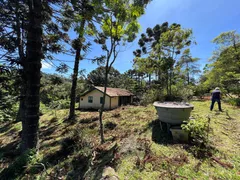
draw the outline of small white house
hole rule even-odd
[[[133,94],[131,92],[125,89],[115,88],[107,88],[106,93],[106,95],[104,109],[107,110],[116,108],[122,105],[132,104]],[[99,87],[95,86],[90,90],[81,95],[80,98],[79,105],[80,109],[100,109],[101,106],[103,101],[103,97],[104,87]]]

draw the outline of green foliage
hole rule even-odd
[[[94,85],[95,86],[104,86],[105,80],[105,68],[102,66],[101,66],[96,69],[92,71],[88,74],[87,78],[90,84]],[[116,88],[121,86],[121,75],[119,71],[112,67],[109,72],[108,77],[108,87],[116,87]]]
[[[190,54],[190,50],[187,48],[194,42],[192,36],[192,29],[183,29],[180,24],[174,23],[170,25],[166,21],[165,23],[156,25],[153,29],[147,27],[146,34],[142,33],[138,43],[141,49],[137,49],[137,50],[133,52],[136,57],[134,60],[134,67],[144,73],[152,74],[154,73],[158,76],[157,81],[161,82],[161,86],[166,89],[168,96],[172,96],[172,87],[175,83],[174,79],[178,78],[183,75],[187,77],[182,78],[189,84],[191,79],[190,76],[199,71],[194,63],[194,62],[198,60],[197,58],[192,58]],[[182,55],[182,59],[177,62],[177,56]],[[175,71],[179,70],[180,72]]]
[[[192,97],[194,93],[194,87],[190,85],[184,85],[184,83],[178,82],[178,83],[172,86],[172,97],[176,97],[174,98],[177,99],[182,100],[186,102],[190,100]]]
[[[194,89],[194,96],[202,97],[204,94],[209,93],[209,91],[208,87],[206,87],[202,84],[197,85]]]
[[[55,74],[47,74],[43,73],[42,77],[40,93],[40,98],[42,105],[40,109],[43,110],[43,109],[45,110],[41,112],[45,112],[46,108],[43,106],[46,106],[51,109],[65,109],[69,108],[70,104],[69,103],[69,94],[71,90],[71,80],[65,77],[60,76]],[[82,92],[86,90],[87,83],[82,79],[78,79],[78,85],[76,90],[78,95],[82,93]]]
[[[58,101],[53,101],[49,104],[49,108],[54,109],[68,109],[70,107],[70,103],[69,100],[56,100]]]
[[[19,89],[17,88],[18,84],[18,73],[14,70],[12,70],[7,73],[4,72],[0,74],[0,122],[5,121],[13,120],[16,118],[17,114],[18,105],[17,104],[18,100],[17,96],[19,95]]]
[[[193,120],[190,120],[187,124],[183,124],[181,125],[182,129],[189,133],[191,138],[194,145],[191,149],[193,153],[196,157],[201,157],[209,156],[212,149],[210,143],[209,139],[210,127],[210,117],[208,117],[208,119],[201,117],[199,117]]]
[[[213,87],[221,87],[221,88],[226,90],[227,93],[231,93],[240,96],[240,35],[235,31],[228,31],[230,32],[226,32],[222,33],[212,41],[217,44],[217,50],[213,52],[213,56],[211,58],[212,63],[208,66],[204,73],[201,84],[202,83],[205,87],[215,88]]]
[[[190,133],[190,136],[194,139],[192,140],[198,144],[201,143],[207,143],[208,141],[209,127],[208,120],[205,118],[199,117],[199,118],[192,120],[190,120],[187,124],[183,124],[182,126],[183,130],[184,130]]]
[[[145,105],[147,105],[153,103],[155,101],[163,101],[164,99],[163,91],[162,91],[158,89],[152,89],[154,88],[147,90],[143,95],[142,100],[141,98],[140,104]]]
[[[28,150],[23,154],[18,157],[9,167],[3,170],[0,174],[0,179],[8,180],[17,178],[18,177],[22,175],[24,175],[24,171],[29,164],[31,164],[35,163],[36,159],[36,151],[34,150]]]
[[[230,98],[226,100],[226,102],[234,106],[240,106],[240,98]]]
[[[13,120],[16,118],[17,114],[18,107],[16,103],[16,97],[10,96],[11,95],[6,95],[2,97],[0,102],[0,122],[6,121]]]
[[[44,104],[49,105],[52,101],[56,101],[62,99],[67,99],[69,98],[69,94],[71,87],[71,83],[70,79],[65,78],[58,75],[53,74],[44,74],[43,72],[42,76],[40,94],[40,99]]]

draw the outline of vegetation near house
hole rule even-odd
[[[228,22],[228,18],[237,18],[229,15],[239,11],[232,6],[230,12],[220,14],[221,26],[217,23],[214,15],[206,13],[222,7],[222,2],[213,7],[204,4],[204,14],[201,7],[193,14],[180,18],[186,12],[192,12],[186,2],[174,2],[174,8],[171,9],[173,1],[144,0],[73,0],[69,1],[51,0],[30,0],[26,1],[0,0],[0,180],[51,179],[80,179],[87,180],[110,179],[130,180],[181,179],[219,179],[236,180],[240,179],[240,36],[238,30],[231,30],[217,34],[229,27],[239,28],[233,20]],[[211,93],[217,86],[220,90],[222,107],[223,111],[210,110]],[[164,106],[158,114],[152,103]],[[163,22],[169,15],[173,18],[167,22]],[[210,48],[215,49],[212,54],[208,54]],[[191,0],[192,5],[201,4]],[[227,12],[229,2],[223,9]],[[198,26],[191,24],[193,18]],[[203,21],[198,20],[205,17],[209,17]],[[165,108],[166,104],[173,110]],[[190,110],[180,109],[184,106]],[[186,8],[182,11],[182,5]],[[171,10],[166,12],[164,8]],[[212,44],[206,44],[212,40]]]

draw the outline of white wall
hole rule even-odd
[[[90,92],[84,96],[80,97],[80,108],[85,109],[99,109],[101,107],[100,98],[101,97],[103,97],[103,93],[97,90],[94,90]],[[105,101],[104,109],[110,109],[110,97],[108,96],[106,96]],[[88,97],[91,96],[93,97],[93,102],[91,103],[88,102]]]

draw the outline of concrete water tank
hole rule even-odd
[[[153,106],[154,105],[157,111],[159,120],[162,122],[169,123],[167,124],[174,125],[180,125],[185,121],[189,119],[191,111],[193,110],[194,106],[188,103],[176,102],[162,102],[164,103],[158,102],[154,102]]]

